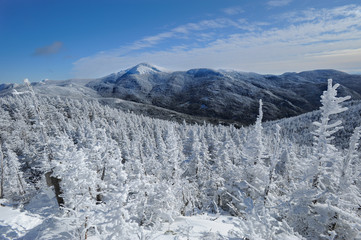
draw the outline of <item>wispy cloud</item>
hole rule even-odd
[[[272,1],[268,1],[267,4],[272,7],[278,7],[285,6],[291,3],[294,0],[270,0]]]
[[[234,15],[239,14],[244,12],[244,10],[240,7],[231,7],[223,9],[222,8],[222,12],[223,12],[228,15]]]
[[[335,20],[350,21],[348,20],[354,21],[356,17],[361,17],[360,6],[356,5],[346,5],[344,6],[338,7],[331,9],[324,9],[318,10],[313,8],[302,11],[293,12],[289,12],[284,14],[280,17],[282,20],[286,20],[293,23],[300,23],[304,22],[319,21],[321,20],[326,21]]]
[[[74,63],[74,71],[78,77],[89,77],[100,76],[126,68],[141,62],[148,62],[171,69],[178,70],[198,67],[227,68],[264,73],[281,73],[285,71],[299,71],[320,68],[333,68],[350,72],[361,71],[361,6],[350,5],[337,8],[316,10],[312,9],[302,12],[284,15],[282,24],[278,21],[266,24],[248,21],[243,19],[230,19],[226,18],[204,21],[183,25],[160,34],[143,38],[133,44],[122,48],[99,53],[95,55],[80,59]],[[201,44],[194,44],[194,39],[202,38],[206,39]],[[167,47],[163,47],[162,42],[167,42]]]
[[[163,32],[156,35],[144,37],[143,39],[139,40],[132,44],[126,47],[129,50],[138,50],[144,48],[151,47],[159,43],[168,39],[184,39],[195,33],[198,34],[203,31],[211,29],[213,30],[218,29],[222,29],[230,27],[243,29],[247,28],[240,22],[225,18],[216,18],[218,19],[205,20],[195,23],[190,23],[176,27],[166,32]],[[120,50],[124,50],[122,47]]]
[[[34,56],[45,56],[54,54],[58,53],[61,49],[63,45],[63,43],[59,41],[56,41],[52,43],[52,44],[38,48],[37,47],[33,53]]]

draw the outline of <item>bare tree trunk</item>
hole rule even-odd
[[[20,194],[23,195],[26,193],[25,190],[24,186],[19,173],[17,173],[17,175],[20,187]]]
[[[85,239],[84,237],[85,240],[88,238],[88,234],[87,223],[88,217],[86,217],[84,226],[85,226],[86,231],[85,232],[85,237],[84,235]]]
[[[273,169],[272,169],[269,174],[269,182],[267,186],[265,187],[264,194],[264,207],[267,204],[268,196],[270,190],[270,186],[272,182],[273,173]]]
[[[97,200],[96,204],[99,204],[103,202],[103,194],[102,196],[101,192],[102,191],[99,185],[97,189],[98,194],[96,196],[96,202]],[[105,176],[105,171],[106,167],[105,166],[105,162],[102,170],[101,181],[103,181]]]
[[[54,190],[57,201],[59,206],[62,206],[64,204],[64,200],[61,196],[62,192],[63,193],[60,186],[61,179],[56,178],[51,176],[53,172],[52,170],[46,173],[45,174],[46,181],[48,186],[54,186]]]

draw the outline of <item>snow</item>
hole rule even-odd
[[[0,239],[62,239],[73,239],[67,232],[69,231],[57,216],[58,210],[54,196],[50,189],[48,189],[41,192],[30,201],[22,211],[3,204],[0,208]],[[227,215],[203,214],[205,215],[185,216],[178,216],[173,223],[163,223],[156,231],[143,230],[147,239],[158,240],[169,240],[176,239],[180,240],[205,239],[228,239],[229,233],[233,231],[237,231],[237,223],[241,219]],[[100,240],[100,238],[90,235],[89,240]],[[39,213],[34,215],[33,211]],[[136,235],[134,239],[138,238]]]
[[[143,74],[153,73],[162,72],[159,69],[154,66],[151,65],[146,63],[142,63],[140,64],[139,64],[134,67],[127,70],[126,71],[127,74],[138,74],[142,75]]]
[[[43,218],[36,214],[31,214],[27,212],[23,212],[18,209],[14,209],[8,206],[0,206],[0,234],[1,232],[0,239],[11,239],[21,237],[23,236],[31,230],[39,225],[43,222]]]
[[[172,224],[165,224],[160,232],[154,235],[152,239],[156,240],[185,239],[219,239],[221,236],[225,238],[231,230],[235,230],[235,226],[234,223],[237,217],[226,216],[204,215],[198,215],[190,217],[180,217],[176,218]]]
[[[24,81],[25,84],[30,84],[30,82],[28,78],[25,78]]]
[[[0,208],[0,240],[21,239],[72,239],[73,236],[68,234],[68,230],[61,219],[57,217],[59,212],[54,194],[50,189],[46,189],[39,192],[22,210],[14,209],[10,206],[6,205],[4,200]],[[157,240],[171,240],[176,239],[180,240],[205,239],[229,239],[229,233],[233,231],[237,231],[237,223],[241,219],[227,215],[203,214],[205,215],[185,216],[176,217],[174,222],[170,223],[165,222],[158,228],[154,231],[144,230],[144,234],[148,239]],[[88,240],[100,240],[100,238],[90,235]],[[139,239],[135,234],[134,239]]]
[[[236,230],[236,226],[234,223],[238,218],[229,216],[203,215],[197,215],[190,217],[178,216],[172,224],[164,223],[159,230],[155,232],[145,231],[145,233],[149,238],[154,240],[189,239],[228,239],[227,237],[230,231]],[[67,229],[64,228],[61,223],[56,217],[52,216],[46,219],[38,214],[33,214],[26,210],[22,211],[13,208],[9,206],[0,206],[0,239],[28,239],[35,237],[38,239],[70,239],[72,238],[66,234]],[[38,204],[32,203],[41,210],[43,208],[42,204],[48,200],[45,193],[41,195],[42,199],[37,197]],[[89,239],[96,240],[99,239],[94,236],[89,236]],[[30,237],[24,237],[25,235]]]

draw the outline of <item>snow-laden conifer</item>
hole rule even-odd
[[[349,144],[349,148],[347,152],[346,156],[344,156],[341,168],[340,182],[339,185],[340,190],[347,188],[350,183],[353,179],[356,179],[360,176],[356,175],[361,173],[360,172],[359,161],[355,162],[356,158],[360,158],[360,154],[357,151],[359,146],[359,142],[361,137],[361,127],[356,127],[350,139]],[[352,167],[355,168],[352,172]]]
[[[253,200],[257,200],[259,198],[264,198],[264,192],[269,179],[265,160],[266,156],[265,151],[264,140],[263,125],[262,127],[263,109],[262,110],[263,103],[261,99],[259,102],[259,113],[257,117],[256,121],[254,125],[249,131],[250,131],[246,139],[246,143],[243,147],[242,152],[244,159],[245,168],[244,177],[246,185],[248,185],[247,190],[248,194]]]
[[[315,139],[315,151],[316,157],[314,167],[315,175],[314,175],[312,184],[314,188],[319,188],[324,189],[329,187],[333,180],[332,177],[332,172],[340,166],[337,166],[339,157],[337,151],[330,141],[334,138],[333,134],[343,128],[341,120],[331,121],[330,116],[346,111],[348,107],[343,107],[341,103],[351,98],[350,96],[342,97],[337,97],[337,89],[340,85],[338,84],[332,85],[332,79],[328,79],[328,85],[326,90],[321,97],[321,102],[322,106],[320,107],[321,113],[320,121],[312,123],[318,128],[314,131]]]

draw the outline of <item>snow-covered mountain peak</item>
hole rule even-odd
[[[162,71],[158,69],[158,68],[150,64],[146,63],[141,63],[137,65],[127,70],[126,69],[126,74],[138,74],[143,75],[141,74],[157,73]]]

